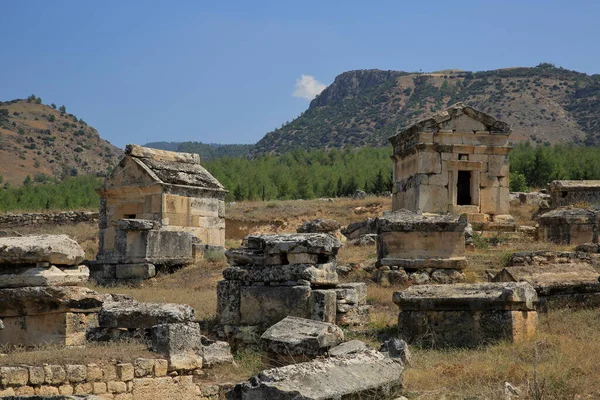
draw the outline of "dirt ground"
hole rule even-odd
[[[505,388],[508,383],[520,391],[519,399],[600,399],[600,309],[585,310],[553,310],[540,316],[536,335],[530,340],[519,344],[499,343],[473,350],[443,349],[428,349],[411,346],[413,364],[405,373],[405,396],[410,399],[506,399]],[[346,200],[329,202],[325,200],[256,203],[240,203],[228,208],[228,221],[237,221],[236,235],[227,239],[227,247],[239,246],[241,233],[267,232],[276,224],[278,232],[293,232],[303,221],[318,218],[334,218],[344,225],[378,215],[390,208],[389,198],[369,198],[361,201]],[[98,291],[130,294],[140,301],[150,301],[184,303],[192,305],[203,325],[209,328],[214,320],[216,308],[216,285],[227,262],[223,258],[204,261],[171,274],[158,276],[137,287],[120,286],[108,288],[92,287]],[[20,349],[6,349],[0,365],[26,363],[32,360],[58,362],[63,359],[73,362],[80,360],[87,362],[94,357],[105,359],[142,356],[147,353],[146,349],[131,343],[119,343],[96,349],[69,349],[67,353],[56,348]],[[368,283],[368,302],[373,306],[371,323],[363,332],[347,332],[347,337],[363,339],[375,347],[385,338],[396,334],[398,309],[391,301],[393,292],[399,287],[382,287],[371,282],[367,273],[356,272],[344,280],[363,280]],[[520,250],[551,249],[573,250],[572,248],[524,240],[509,242],[501,240],[497,247],[484,243],[467,255],[468,261],[467,277],[471,281],[485,280],[485,270],[499,270],[512,252]],[[237,369],[214,370],[210,373],[211,379],[231,381],[242,380],[260,370],[263,366],[257,353],[247,349],[236,354]],[[88,255],[94,253],[95,226],[39,228],[50,233],[66,233],[75,237],[86,249]],[[338,264],[367,262],[375,257],[375,246],[357,247],[347,245],[340,250]],[[532,210],[518,209],[510,210],[518,215],[520,223],[528,222],[526,217]],[[34,233],[35,229],[29,229],[28,233]]]

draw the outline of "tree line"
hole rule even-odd
[[[263,155],[253,159],[242,157],[223,157],[202,163],[228,190],[227,201],[304,199],[349,196],[359,189],[376,195],[390,190],[392,186],[392,172],[391,149],[364,147],[359,149],[303,150],[299,149],[280,155]],[[600,148],[569,145],[537,146],[530,143],[524,143],[515,146],[510,155],[511,168],[510,185],[512,191],[525,191],[531,188],[542,188],[554,179],[600,179]],[[100,200],[94,190],[102,184],[102,179],[94,176],[76,176],[57,182],[39,182],[30,178],[22,188],[6,185],[0,192],[0,212],[15,211],[37,211],[63,209],[97,209]]]

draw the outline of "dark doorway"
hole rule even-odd
[[[471,205],[471,191],[470,193],[471,185],[471,171],[458,171],[457,192],[457,205]]]

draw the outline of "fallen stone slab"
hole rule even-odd
[[[123,301],[121,302],[108,302],[103,305],[99,313],[99,326],[107,328],[150,328],[156,325],[164,324],[190,322],[195,319],[195,311],[191,306],[183,304],[165,303],[148,303],[132,301]]]
[[[506,283],[486,283],[442,285],[425,285],[411,286],[408,290],[393,293],[393,301],[402,311],[415,310],[427,310],[438,311],[449,310],[453,311],[464,310],[507,310],[534,311],[538,299],[534,288],[526,282],[510,282]]]
[[[338,239],[331,235],[323,233],[298,233],[296,234],[279,234],[249,235],[244,240],[245,246],[249,249],[256,250],[260,250],[266,254],[295,253],[304,253],[330,255],[336,255],[342,244]]]
[[[377,227],[376,229],[375,219],[369,218],[367,220],[350,224],[346,227],[341,230],[341,233],[349,240],[357,239],[364,235],[375,234],[377,233]]]
[[[323,354],[329,349],[343,342],[344,336],[343,331],[334,324],[318,321],[295,317],[287,317],[266,330],[261,337],[261,342],[263,349],[269,352],[286,356],[305,355],[311,357]]]
[[[343,356],[356,353],[358,352],[362,352],[370,348],[363,342],[359,340],[352,340],[347,342],[342,343],[330,349],[327,353],[332,357]]]
[[[216,365],[225,364],[232,364],[234,361],[233,357],[229,343],[222,341],[216,341],[210,340],[207,338],[203,337],[201,338],[202,346],[202,351],[203,367],[212,367]]]
[[[84,260],[85,256],[84,250],[80,247],[78,243],[66,235],[33,235],[35,236],[9,237],[0,238],[0,264],[9,264],[13,265],[47,263],[54,265],[78,265]]]
[[[63,268],[62,270],[54,266],[48,268],[38,267],[13,270],[11,274],[4,274],[0,275],[0,288],[10,288],[40,286],[82,286],[87,283],[89,276],[89,269],[85,266],[81,265],[73,268]]]
[[[261,399],[278,400],[316,400],[365,399],[392,400],[400,396],[402,388],[402,375],[404,368],[402,364],[376,351],[367,350],[343,356],[315,360],[263,371],[256,376],[250,378],[248,382],[236,385],[227,395],[227,400],[257,400]]]
[[[28,287],[4,289],[0,290],[0,317],[19,317],[25,315],[52,314],[58,313],[73,312],[89,313],[99,311],[105,301],[113,301],[113,295],[99,293],[85,287],[73,286],[42,286],[40,287]]]

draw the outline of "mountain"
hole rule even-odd
[[[183,152],[200,154],[201,160],[207,161],[226,156],[230,156],[234,157],[246,155],[253,147],[253,145],[245,144],[216,144],[212,143],[208,144],[199,142],[153,142],[143,145],[147,147],[164,150]]]
[[[28,175],[36,181],[86,174],[104,174],[117,163],[122,155],[122,151],[99,136],[98,131],[72,114],[67,113],[63,105],[58,109],[42,104],[40,99],[32,95],[26,100],[19,99],[0,103],[0,173],[4,183],[20,185]]]
[[[513,128],[512,141],[517,142],[529,140],[540,143],[560,143],[571,142],[590,145],[600,144],[600,75],[589,75],[543,63],[533,68],[520,67],[478,72],[448,70],[431,73],[412,73],[400,71],[362,70],[345,72],[337,76],[332,84],[313,100],[308,109],[293,121],[265,135],[250,152],[250,156],[266,153],[282,153],[295,148],[313,149],[318,148],[376,146],[388,146],[387,138],[399,129],[457,102],[464,102],[510,124]]]

